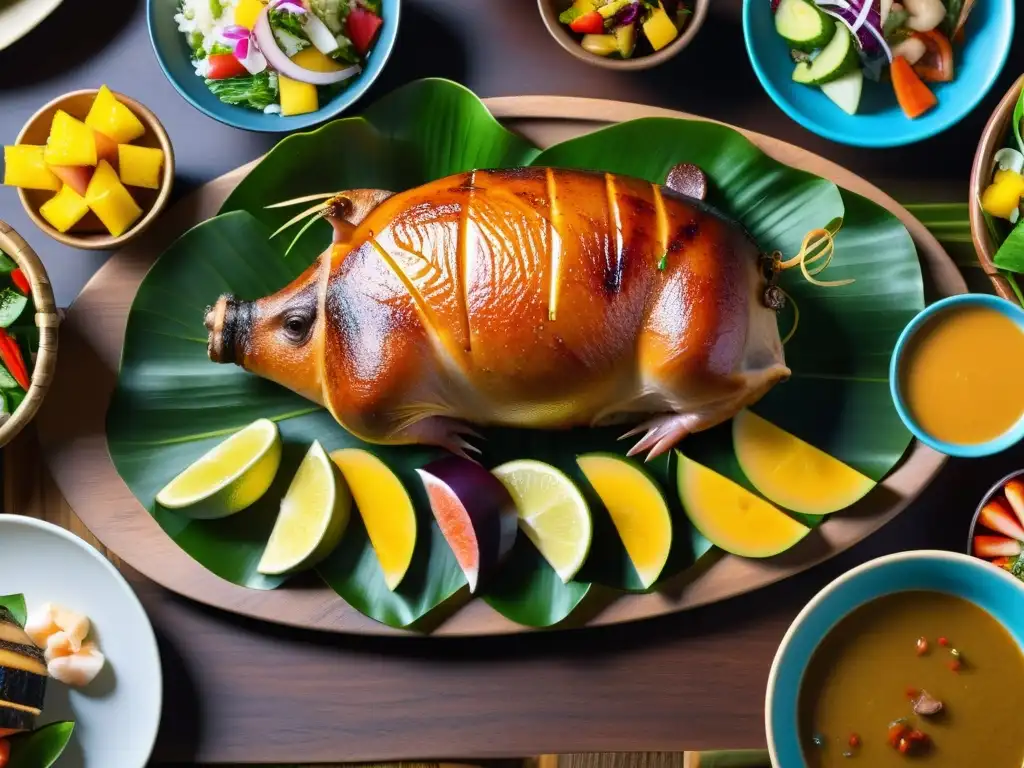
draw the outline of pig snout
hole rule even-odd
[[[240,338],[244,332],[240,327],[243,313],[240,309],[240,305],[229,293],[221,296],[213,306],[207,308],[204,321],[208,334],[208,357],[215,363],[238,363],[236,352]]]

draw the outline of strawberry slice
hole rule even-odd
[[[1024,526],[1024,481],[1019,479],[1015,479],[1008,482],[1004,488],[1004,493],[1009,504],[1019,520],[1022,526]]]
[[[1009,508],[1007,503],[998,498],[994,498],[984,505],[979,514],[978,522],[987,528],[1019,541],[1024,541],[1024,528]]]
[[[983,558],[992,558],[1004,556],[1011,557],[1018,557],[1024,549],[1024,545],[1019,541],[1003,536],[997,536],[975,535],[973,543],[974,555]]]

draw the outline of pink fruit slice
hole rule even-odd
[[[1008,537],[1000,536],[976,535],[973,542],[974,554],[979,557],[988,559],[1005,556],[1010,557],[1019,556],[1024,549],[1024,544]]]
[[[1015,479],[1009,481],[1004,488],[1004,492],[1006,499],[1022,526],[1024,526],[1024,481]]]
[[[467,580],[471,592],[476,592],[478,585],[486,581],[497,569],[514,544],[518,522],[518,515],[513,499],[503,484],[488,471],[476,463],[457,456],[450,456],[438,460],[417,471],[423,481],[434,517]]]
[[[94,168],[87,166],[68,166],[54,165],[49,168],[54,174],[78,194],[84,196],[86,192],[89,182],[93,174]]]
[[[1011,511],[1006,503],[997,497],[987,503],[980,511],[978,521],[982,525],[991,530],[1002,534],[1018,541],[1024,541],[1024,528]]]

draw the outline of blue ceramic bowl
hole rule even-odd
[[[173,19],[177,6],[177,0],[147,0],[147,20],[151,41],[158,61],[166,77],[182,97],[201,112],[232,127],[261,132],[291,132],[305,129],[336,116],[355,103],[378,77],[391,54],[396,40],[400,17],[401,0],[383,0],[382,13],[384,24],[364,71],[351,80],[348,87],[314,113],[286,117],[223,103],[210,92],[203,79],[197,76],[190,60],[190,52],[183,33],[179,32]]]
[[[891,395],[900,418],[916,438],[933,449],[948,456],[975,458],[1000,453],[1024,439],[1024,416],[1012,428],[1003,435],[989,442],[977,444],[954,444],[937,439],[922,430],[914,420],[902,396],[899,373],[903,354],[911,338],[929,319],[944,311],[958,307],[982,306],[994,309],[1010,318],[1024,331],[1024,309],[1008,301],[993,295],[968,293],[949,297],[930,305],[916,316],[906,327],[901,334],[894,349],[890,363],[889,379]]]
[[[908,119],[898,105],[890,84],[866,81],[859,114],[851,116],[832,103],[819,89],[792,82],[793,64],[786,44],[776,32],[769,0],[743,0],[743,28],[748,55],[760,82],[777,105],[794,120],[809,130],[836,142],[863,147],[894,147],[920,141],[944,131],[972,111],[991,88],[1006,62],[1013,37],[1015,18],[1015,0],[985,0],[976,4],[966,26],[966,45],[955,47],[956,75],[954,82],[932,85],[939,102],[937,107],[915,120]]]
[[[777,768],[805,768],[798,732],[798,694],[804,672],[815,649],[833,626],[857,607],[883,595],[910,590],[925,590],[945,592],[968,600],[988,612],[1006,628],[1020,646],[1024,649],[1024,584],[1005,571],[973,557],[953,552],[922,550],[894,554],[876,559],[851,570],[831,583],[810,601],[794,621],[784,638],[776,655],[769,677],[766,699],[766,735],[773,766]]]

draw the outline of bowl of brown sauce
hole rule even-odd
[[[1024,583],[978,559],[954,552],[922,550],[895,554],[867,562],[836,579],[811,600],[794,621],[780,645],[770,673],[766,697],[766,733],[774,768],[849,768],[857,765],[886,768],[921,765],[931,768],[1019,768],[1024,762],[1024,734],[1019,707],[999,704],[1005,691],[1021,689],[1024,679]]]

